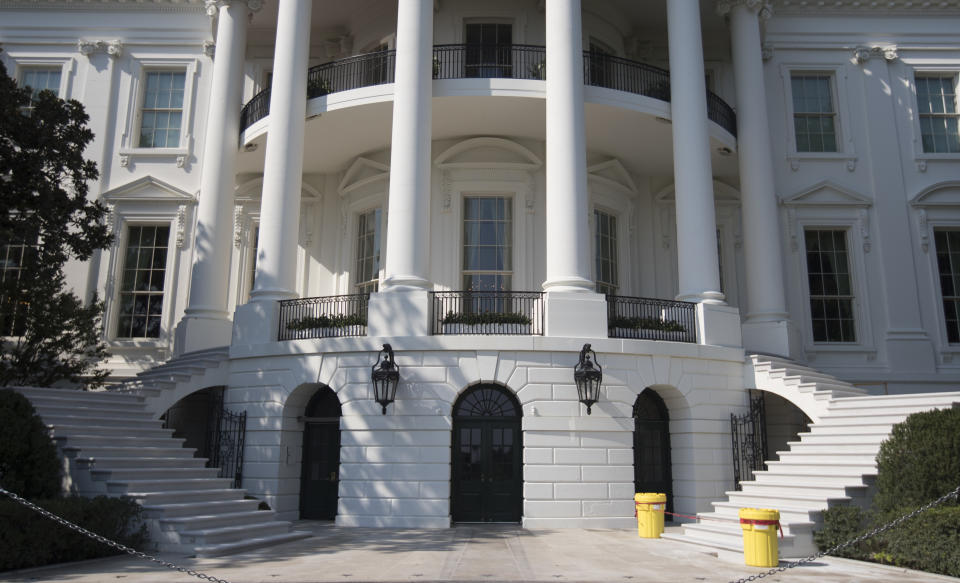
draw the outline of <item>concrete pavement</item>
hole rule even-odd
[[[548,581],[563,582],[728,582],[767,571],[721,560],[700,548],[668,540],[638,538],[635,531],[595,529],[525,530],[515,526],[464,525],[442,530],[415,530],[340,528],[322,522],[300,521],[295,528],[314,530],[314,537],[243,554],[217,558],[194,559],[164,554],[163,558],[177,564],[233,583],[328,582],[404,582],[475,581],[516,582]],[[201,580],[131,556],[102,559],[0,574],[0,580],[14,582],[60,582],[83,583],[125,582],[148,583],[160,582],[183,583]],[[841,559],[827,558],[768,577],[763,580],[784,583],[886,583],[895,580],[899,583],[955,582],[959,579]]]

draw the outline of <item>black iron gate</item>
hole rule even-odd
[[[223,389],[214,392],[210,412],[209,430],[205,453],[208,460],[206,467],[219,469],[218,477],[233,479],[233,488],[240,488],[242,481],[243,453],[245,437],[246,421],[246,411],[238,413],[225,409],[223,402]]]
[[[752,480],[754,472],[764,470],[767,457],[767,447],[764,398],[762,392],[758,396],[749,398],[750,409],[748,413],[740,416],[731,414],[731,427],[735,490],[741,490],[741,482]]]

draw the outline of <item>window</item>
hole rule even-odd
[[[836,342],[851,343],[856,341],[853,307],[853,296],[845,230],[833,229],[824,230],[816,229],[804,229],[813,339],[816,342]]]
[[[170,226],[129,226],[120,293],[117,337],[126,338],[156,338],[160,337],[167,251]]]
[[[253,227],[252,239],[250,247],[250,256],[248,270],[248,281],[246,289],[246,297],[248,301],[253,288],[254,289],[257,265],[257,257],[259,237],[259,224]]]
[[[792,74],[791,79],[793,103],[794,126],[797,152],[837,152],[836,112],[834,106],[832,76],[825,74]]]
[[[380,267],[381,229],[381,210],[377,208],[358,215],[358,224],[356,246],[357,251],[356,262],[356,270],[354,276],[355,286],[357,293],[369,293],[378,291]]]
[[[186,73],[182,71],[146,71],[146,80],[141,111],[141,121],[138,146],[144,148],[172,148],[179,147],[182,122]]]
[[[512,25],[508,23],[468,23],[465,27],[466,48],[465,63],[465,76],[469,78],[513,78],[512,63]]]
[[[22,71],[20,82],[20,87],[29,87],[31,90],[31,104],[20,109],[22,113],[30,114],[34,107],[39,93],[44,90],[49,90],[59,95],[62,70],[61,66],[53,68],[27,68]]]
[[[948,343],[960,343],[960,230],[935,229],[934,234],[936,253]]]
[[[464,290],[473,291],[510,291],[512,284],[512,210],[511,199],[507,197],[481,196],[469,196],[464,198],[463,279]]]
[[[595,222],[595,254],[596,263],[595,267],[596,291],[603,294],[616,294],[618,287],[617,225],[617,221],[615,216],[600,210],[594,210]]]
[[[958,130],[957,88],[957,79],[953,74],[943,75],[917,76],[916,81],[919,119],[923,152],[928,153],[960,153],[960,130]]]
[[[3,292],[12,291],[12,297],[0,297],[0,336],[21,336],[25,331],[25,326],[24,312],[29,305],[24,299],[17,283],[20,279],[21,271],[35,249],[34,246],[13,243],[0,245],[0,283],[3,287]]]

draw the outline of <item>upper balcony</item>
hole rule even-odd
[[[435,46],[433,52],[433,77],[438,80],[467,79],[513,79],[533,81],[544,81],[546,77],[546,55],[544,46],[514,44],[506,45],[484,45],[447,44]],[[664,102],[670,102],[670,80],[668,71],[654,66],[606,54],[586,51],[583,56],[584,83],[588,86],[599,87],[655,99]],[[311,68],[308,73],[307,90],[309,99],[366,87],[394,83],[395,51],[379,51],[333,61]],[[732,136],[736,136],[736,118],[733,109],[716,94],[708,90],[707,98],[708,118]],[[270,102],[270,89],[265,89],[252,98],[241,111],[241,133],[269,114]]]

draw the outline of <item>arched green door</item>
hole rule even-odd
[[[522,514],[522,450],[521,409],[518,401],[506,388],[492,384],[482,384],[470,388],[462,394],[454,406],[451,493],[451,514],[454,522],[519,522]]]
[[[321,387],[308,403],[305,413],[305,424],[303,438],[300,502],[300,515],[302,519],[333,520],[337,514],[338,498],[340,450],[340,426],[341,407],[336,394],[329,387]]]
[[[667,512],[673,512],[673,501],[669,420],[667,408],[662,398],[654,390],[646,389],[636,398],[634,409],[635,426],[634,439],[635,492],[663,493],[667,495]],[[665,519],[672,520],[668,514]]]

